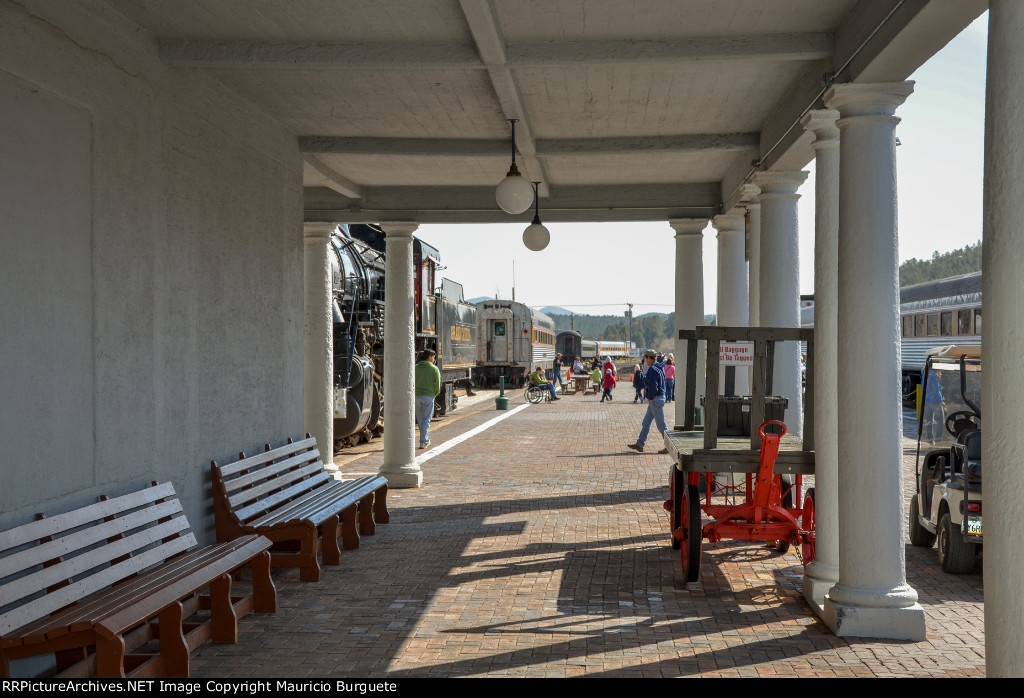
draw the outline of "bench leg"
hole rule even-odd
[[[254,603],[254,612],[259,613],[277,613],[277,601],[276,590],[270,573],[271,565],[271,557],[269,551],[264,551],[252,561],[252,579]]]
[[[359,547],[359,535],[356,529],[357,506],[354,504],[341,511],[341,532],[344,549],[355,549]]]
[[[338,515],[333,515],[324,521],[321,526],[322,530],[321,539],[321,548],[323,552],[323,561],[325,565],[340,565],[340,551],[338,543],[339,527],[339,519]]]
[[[189,651],[186,639],[183,633],[183,606],[180,601],[173,604],[160,613],[158,617],[159,639],[159,648],[162,668],[161,675],[168,678],[187,678],[189,674]]]
[[[98,678],[125,678],[124,665],[126,650],[123,637],[117,636],[110,639],[97,635],[96,640],[96,673]]]
[[[389,523],[389,514],[386,502],[387,486],[385,485],[375,491],[374,502],[374,518],[377,523],[384,524]]]
[[[307,535],[301,539],[300,548],[300,580],[304,582],[315,582],[320,580],[321,573],[321,569],[317,554],[318,548],[318,531],[316,527],[312,527]]]
[[[210,606],[212,629],[211,637],[214,643],[233,643],[238,641],[237,617],[231,599],[232,580],[230,574],[225,574],[213,581],[210,586]]]
[[[0,678],[10,678],[10,670],[9,661],[6,650],[0,650]]]
[[[58,674],[64,671],[87,658],[87,652],[85,647],[79,647],[61,651],[55,652],[55,665]]]
[[[375,526],[373,514],[373,494],[372,492],[358,501],[359,526],[359,531],[360,535],[375,535]]]

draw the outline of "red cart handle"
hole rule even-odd
[[[782,422],[778,420],[769,420],[762,423],[758,429],[759,434],[764,440],[765,436],[764,428],[769,425],[776,425],[782,428],[782,432],[778,435],[780,438],[788,432],[786,425]]]

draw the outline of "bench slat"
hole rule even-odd
[[[245,524],[246,527],[252,527],[273,526],[283,521],[288,521],[302,517],[301,511],[308,507],[313,506],[324,497],[331,497],[339,488],[341,484],[331,478],[324,480],[320,486],[293,499],[288,500],[272,510],[267,512],[262,516]],[[318,525],[322,522],[313,522]]]
[[[288,488],[294,483],[303,481],[311,476],[317,476],[326,472],[320,460],[298,469],[287,472],[268,480],[262,484],[248,489],[240,490],[235,494],[228,497],[228,502],[232,508],[243,507],[248,503],[271,494],[274,490]]]
[[[0,579],[32,568],[47,562],[105,541],[109,538],[155,522],[159,519],[177,514],[182,511],[179,500],[173,499],[116,518],[55,539],[0,559]]]
[[[190,532],[185,535],[160,546],[143,552],[118,564],[109,567],[9,611],[0,616],[0,636],[5,636],[11,631],[28,624],[47,614],[62,608],[96,591],[123,579],[130,574],[163,561],[168,557],[184,551],[196,544],[194,535]],[[35,589],[40,590],[38,584]]]
[[[316,445],[316,439],[311,437],[300,441],[279,447],[223,466],[215,464],[223,478],[242,471],[279,458],[286,454],[291,454]]]
[[[291,524],[298,520],[309,519],[318,525],[327,518],[343,509],[347,508],[375,490],[378,485],[368,482],[350,481],[323,493],[321,497],[309,502],[303,507],[296,507],[279,513],[276,522],[260,524],[275,527]]]
[[[175,495],[172,483],[167,482],[71,511],[24,524],[15,528],[0,532],[0,552],[38,541],[43,538],[57,535],[63,532],[119,513],[131,509],[143,506],[157,500]]]
[[[315,463],[320,461],[320,452],[316,449],[311,450],[249,472],[231,479],[220,478],[227,492],[231,494],[260,482],[285,475],[287,471],[298,466],[303,466]]]
[[[321,465],[319,472],[308,478],[292,485],[288,488],[234,511],[239,521],[243,523],[254,516],[267,512],[272,511],[277,507],[299,495],[311,489],[319,489],[333,480]]]
[[[97,624],[97,630],[102,635],[112,638],[153,616],[165,607],[191,594],[195,589],[206,587],[216,579],[247,563],[260,553],[270,548],[271,542],[262,536],[249,539],[237,539],[243,543],[233,549],[228,546],[215,546],[219,548],[229,548],[216,551],[208,548],[207,556],[214,559],[203,560],[201,566],[191,565],[186,575],[173,580],[158,592],[149,592],[144,597],[104,619]]]

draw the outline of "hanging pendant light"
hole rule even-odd
[[[539,218],[539,194],[538,190],[539,182],[533,182],[534,189],[535,215],[531,224],[525,230],[523,234],[523,242],[526,247],[532,251],[540,251],[544,249],[548,246],[550,239],[550,234],[548,230],[541,222]]]
[[[516,150],[515,139],[515,127],[516,119],[509,119],[512,131],[512,161],[511,166],[506,176],[498,185],[496,191],[496,201],[500,208],[507,213],[514,215],[520,214],[528,210],[532,195],[530,184],[521,175],[515,163]]]

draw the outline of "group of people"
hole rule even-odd
[[[666,403],[673,402],[675,398],[675,374],[674,355],[670,354],[666,357],[660,354],[656,354],[655,361],[662,364],[665,376],[665,391]],[[642,366],[638,363],[634,368],[632,383],[636,392],[634,400],[634,405],[638,402],[646,402],[644,395],[646,366]]]

